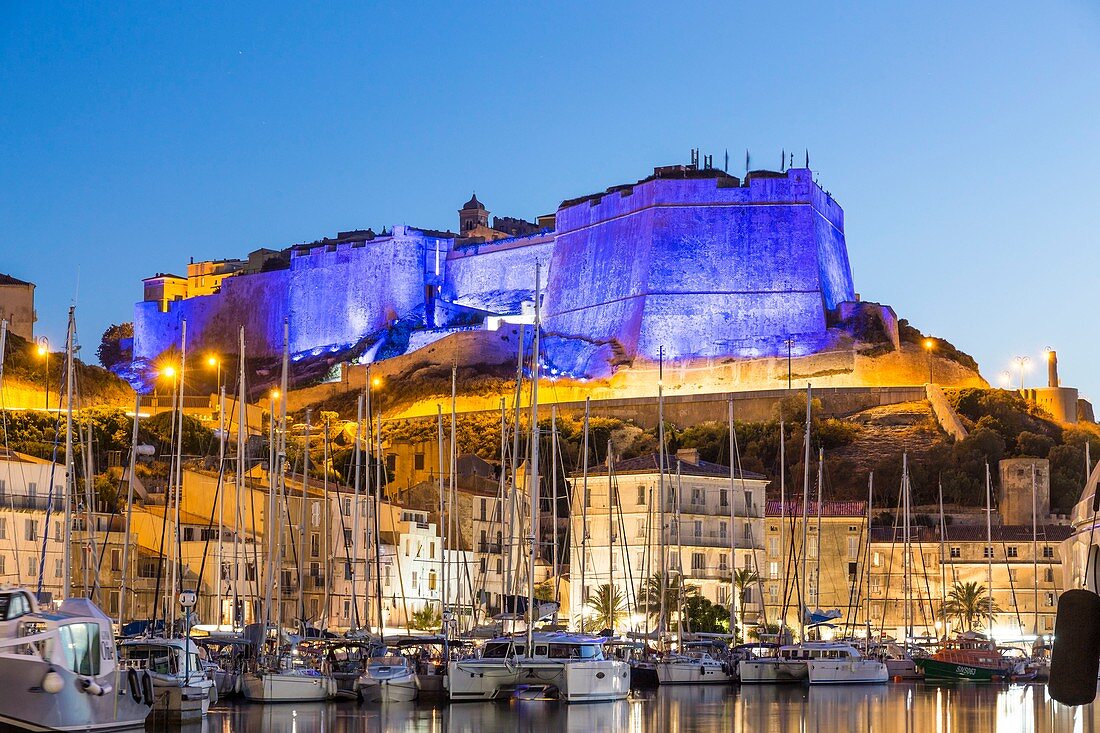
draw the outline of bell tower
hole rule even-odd
[[[480,226],[488,227],[488,222],[489,212],[474,194],[468,202],[459,210],[460,222],[460,233],[464,234]]]

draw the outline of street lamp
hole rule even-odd
[[[45,373],[45,407],[47,411],[49,407],[49,381],[50,383],[48,363],[49,365],[49,342],[47,337],[43,336],[36,339],[36,352],[39,357],[44,359]]]
[[[216,393],[220,396],[221,392],[221,379],[222,377],[221,362],[217,355],[211,354],[207,356],[206,362],[209,367],[216,370],[217,378],[217,389]]]
[[[1011,374],[1008,370],[1004,370],[1000,372],[1000,379],[1002,388],[1007,389],[1011,386],[1012,378]]]
[[[1030,357],[1026,356],[1016,356],[1013,360],[1020,375],[1020,390],[1023,391],[1025,374],[1028,368],[1030,361]]]
[[[933,351],[935,347],[935,341],[931,338],[926,338],[924,341],[924,347],[927,352],[928,356],[929,384],[933,384]]]

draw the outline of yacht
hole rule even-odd
[[[683,644],[683,650],[679,653],[668,655],[655,663],[659,685],[700,684],[729,684],[733,679],[730,665],[717,658],[711,653],[717,651],[716,647],[708,641]]]
[[[407,658],[396,654],[389,654],[386,649],[381,649],[382,654],[368,658],[357,684],[360,695],[364,701],[373,703],[394,702],[410,702],[417,698],[419,689],[418,676],[414,667]]]
[[[148,673],[122,669],[117,663],[112,621],[89,599],[73,598],[63,601],[58,612],[40,613],[29,590],[8,587],[0,589],[0,688],[0,724],[19,730],[44,731],[108,731],[142,729],[153,703],[153,683]]]
[[[216,684],[201,661],[198,647],[191,639],[177,638],[140,638],[121,641],[119,645],[119,665],[123,669],[148,673],[152,680],[155,696],[154,711],[172,716],[195,717],[205,716],[211,704],[217,703],[218,691]]]
[[[480,657],[451,662],[448,669],[449,696],[451,701],[495,700],[514,696],[526,699],[557,699],[567,702],[606,701],[625,699],[629,693],[630,672],[628,663],[604,657],[604,638],[563,632],[537,632],[531,634],[532,648],[528,651],[526,637],[498,637],[487,642]]]
[[[268,659],[243,676],[242,693],[248,701],[265,703],[322,701],[336,696],[337,688],[335,680],[308,662],[296,643],[283,648],[278,659]]]
[[[854,645],[832,645],[820,655],[806,660],[809,684],[855,684],[886,683],[889,678],[887,665],[878,658],[863,656]]]
[[[850,648],[849,645],[826,642],[806,642],[800,644],[782,645],[777,651],[775,656],[741,660],[738,665],[739,678],[742,684],[800,682],[808,680],[809,676],[808,662],[815,659],[827,658],[830,653],[845,648]]]

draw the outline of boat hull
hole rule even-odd
[[[771,684],[801,682],[808,678],[808,669],[805,661],[796,661],[761,659],[739,661],[738,668],[739,679],[742,684]]]
[[[920,668],[927,680],[966,680],[988,682],[1006,680],[1009,672],[1001,668],[992,668],[953,662],[947,662],[929,658],[915,660],[916,665]]]
[[[505,662],[478,660],[451,662],[448,671],[449,696],[452,702],[505,699],[519,695],[528,699],[535,699],[524,691],[540,690],[539,699],[553,697],[569,703],[607,701],[624,699],[629,695],[630,673],[627,662],[605,660],[586,662],[573,661],[565,663],[531,661]]]
[[[807,662],[809,684],[863,684],[884,683],[888,681],[889,675],[886,664],[874,659],[827,659],[823,660],[811,660]]]
[[[269,703],[323,701],[335,694],[335,685],[331,678],[320,676],[298,675],[272,672],[245,674],[243,681],[243,694],[246,699],[253,702]]]
[[[108,691],[100,696],[85,692],[78,677],[70,671],[54,666],[52,670],[61,676],[63,684],[59,692],[51,694],[42,689],[43,678],[52,667],[39,657],[14,654],[0,654],[0,720],[0,724],[10,729],[30,731],[113,731],[142,729],[152,707],[143,701],[135,702],[130,691],[127,674],[123,671],[95,677],[96,684]]]
[[[666,663],[658,662],[655,666],[660,685],[728,684],[732,681],[732,677],[722,668],[721,664],[704,664],[688,662],[672,662]]]
[[[360,680],[360,692],[365,702],[374,703],[410,702],[417,699],[419,691],[417,675],[411,671],[406,674],[384,679],[375,679],[364,676]]]

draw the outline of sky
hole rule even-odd
[[[645,177],[654,166],[688,161],[693,146],[741,174],[747,148],[756,167],[778,167],[782,149],[808,156],[819,182],[843,205],[853,278],[863,299],[886,303],[923,331],[946,339],[975,357],[995,385],[1017,355],[1039,367],[1045,347],[1058,349],[1063,382],[1100,401],[1100,313],[1094,288],[1100,283],[1100,6],[1090,2],[754,3],[739,2],[415,3],[63,3],[0,1],[0,271],[37,283],[38,332],[61,344],[68,305],[76,302],[79,338],[92,351],[107,325],[131,320],[143,276],[184,270],[189,259],[240,257],[260,246],[279,248],[346,230],[400,224],[451,229],[472,190],[494,214],[530,217],[553,211],[561,200]],[[1034,368],[1026,383],[1044,383],[1043,369]]]

